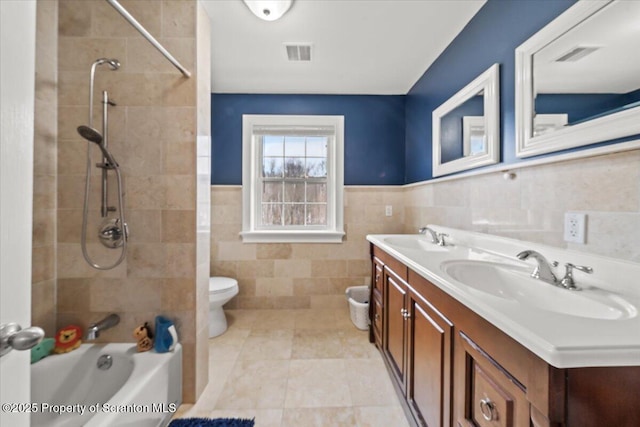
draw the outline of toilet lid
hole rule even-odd
[[[231,278],[218,276],[216,277],[210,277],[209,282],[209,293],[212,294],[228,291],[230,289],[237,286],[237,280]]]

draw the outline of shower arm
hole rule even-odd
[[[122,15],[125,20],[126,20],[159,51],[188,79],[192,74],[176,60],[153,36],[116,0],[106,0],[116,11]]]

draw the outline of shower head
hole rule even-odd
[[[77,128],[78,133],[85,139],[96,144],[102,152],[103,156],[110,165],[116,167],[119,165],[115,160],[112,155],[104,144],[104,140],[102,134],[94,128],[88,126],[82,125]]]
[[[97,130],[88,126],[82,125],[77,128],[78,133],[85,139],[96,144],[101,145],[103,141],[103,137],[101,133]]]

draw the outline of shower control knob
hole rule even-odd
[[[33,327],[22,329],[20,325],[16,323],[9,323],[0,325],[0,356],[5,355],[13,349],[20,350],[29,350],[38,344],[43,339],[45,332],[39,327]]]
[[[107,219],[103,224],[100,229],[98,236],[100,240],[103,245],[109,248],[116,248],[122,246],[124,240],[128,234],[128,228],[125,222],[124,231],[120,224],[120,219]]]

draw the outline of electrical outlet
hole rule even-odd
[[[393,210],[392,205],[386,205],[385,208],[385,215],[388,217],[392,216],[393,212]]]
[[[567,242],[571,242],[584,244],[586,240],[586,213],[566,212],[564,219],[564,240]]]

